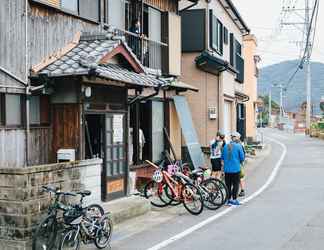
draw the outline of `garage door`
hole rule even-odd
[[[232,103],[227,101],[225,101],[224,104],[224,117],[223,130],[228,140],[230,135],[231,131],[232,123]]]

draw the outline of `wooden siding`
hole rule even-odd
[[[63,148],[76,149],[76,157],[79,153],[80,147],[80,108],[79,104],[54,104],[53,107],[53,130],[52,153],[52,159],[56,159],[56,153],[58,149]]]
[[[178,1],[176,0],[144,0],[144,4],[145,3],[152,6],[157,8],[163,11],[177,12],[178,6]]]
[[[76,33],[81,31],[84,32],[96,32],[100,31],[100,26],[73,16],[59,12],[55,10],[35,4],[31,4],[31,11],[29,20],[30,48],[31,57],[30,58],[30,66],[37,64],[44,58],[54,53],[72,41]]]
[[[1,0],[0,15],[0,66],[25,81],[26,75],[26,71],[25,67],[26,63],[25,56],[25,14],[24,16],[25,8],[25,1],[19,0]],[[0,70],[0,85],[11,86],[24,86],[13,79],[9,77]]]
[[[28,164],[31,165],[35,165],[46,164],[54,161],[50,161],[52,131],[50,128],[44,127],[42,128],[31,128],[30,132],[29,151],[29,159]]]
[[[26,149],[25,145],[26,145],[25,141],[26,137],[25,131],[21,129],[0,129],[0,168],[12,168],[23,167],[25,164],[26,155],[25,151]]]

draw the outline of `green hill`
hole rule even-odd
[[[260,76],[258,82],[258,95],[269,95],[270,85],[273,84],[282,84],[286,87],[288,80],[293,73],[296,69],[299,62],[300,61],[295,60],[291,61],[286,61],[276,64],[261,68],[260,72]],[[286,111],[297,111],[300,107],[303,102],[306,101],[306,88],[305,84],[306,80],[306,71],[304,67],[303,69],[299,70],[293,80],[287,88],[287,91],[284,95],[284,107]],[[312,102],[314,109],[314,114],[320,114],[320,107],[319,107],[321,98],[324,94],[324,63],[312,62],[311,66],[312,78]],[[279,100],[280,94],[279,88],[272,88],[273,99],[279,104]]]

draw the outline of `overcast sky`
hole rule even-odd
[[[282,6],[297,1],[296,8],[300,8],[305,7],[305,0],[232,0],[245,21],[251,29],[251,32],[257,36],[258,40],[258,52],[262,59],[261,66],[264,66],[280,62],[281,61],[295,59],[299,57],[300,49],[296,45],[296,41],[300,40],[302,33],[292,26],[284,26],[280,33],[280,21]],[[324,63],[324,3],[321,3],[319,11],[319,15],[316,32],[316,36],[312,59],[314,61],[319,61]],[[299,12],[296,14],[291,14],[284,20],[287,22],[296,21],[300,22],[303,21],[297,14],[303,15],[305,12]]]

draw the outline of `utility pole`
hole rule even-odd
[[[270,86],[269,99],[268,98],[269,111],[268,109],[269,114],[268,123],[270,124],[268,124],[271,128],[272,124],[272,116],[271,118],[272,110],[272,86]]]
[[[283,113],[283,89],[282,85],[279,86],[280,90],[280,121],[282,121]]]
[[[312,49],[311,40],[311,36],[309,36],[307,41],[306,42],[307,49],[306,60],[306,92],[307,98],[306,117],[306,127],[309,131],[311,123],[311,47]],[[306,0],[305,17],[306,24],[307,30],[311,29],[310,16],[310,0]],[[310,33],[312,33],[311,30]]]
[[[300,28],[300,25],[303,25],[303,40],[298,44],[301,44],[303,48],[304,52],[303,58],[301,58],[304,62],[306,70],[306,80],[305,84],[306,92],[306,128],[310,130],[311,120],[311,54],[313,45],[312,42],[313,34],[314,30],[312,28],[312,24],[316,7],[318,12],[318,6],[319,0],[311,1],[313,0],[305,0],[305,8],[297,9],[295,7],[291,8],[284,8],[283,12],[295,12],[296,16],[301,17],[299,11],[305,11],[305,16],[295,22],[282,22],[282,25],[291,25],[296,27],[297,29]],[[302,62],[299,68],[302,68]],[[315,6],[312,9],[311,6]]]

